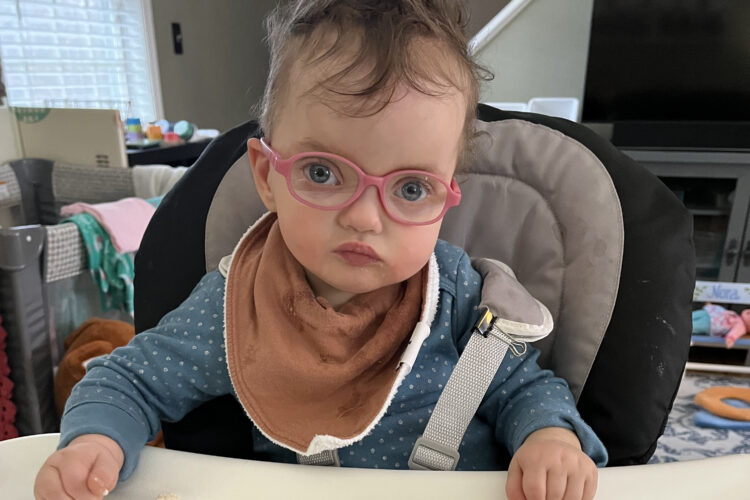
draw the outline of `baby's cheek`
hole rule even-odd
[[[393,281],[402,281],[409,278],[421,270],[428,262],[430,257],[434,250],[437,239],[438,230],[418,232],[414,235],[419,237],[411,238],[411,241],[406,244],[401,245],[395,259],[394,270],[397,279]]]
[[[319,265],[321,258],[321,246],[315,237],[319,236],[313,231],[307,231],[304,224],[300,224],[296,229],[294,235],[289,238],[285,238],[288,248],[297,261],[305,267],[309,268],[315,264]]]

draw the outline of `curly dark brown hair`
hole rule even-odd
[[[263,99],[260,105],[260,125],[268,136],[272,133],[276,113],[295,64],[321,65],[326,64],[335,69],[308,92],[321,92],[336,102],[337,109],[351,116],[368,116],[379,112],[390,102],[399,85],[404,83],[426,95],[439,95],[457,89],[466,97],[467,108],[459,166],[463,163],[474,135],[473,122],[476,115],[480,80],[492,78],[491,73],[473,60],[469,52],[465,29],[468,18],[463,3],[458,0],[294,0],[278,5],[266,19],[267,37],[270,53],[270,70]]]

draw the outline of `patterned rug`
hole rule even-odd
[[[750,387],[750,377],[707,374],[687,373],[681,384],[663,436],[659,439],[655,453],[649,463],[660,463],[700,459],[709,457],[733,454],[750,453],[750,431],[744,431],[699,427],[694,425],[693,416],[701,408],[693,403],[694,396],[703,389],[720,385]]]

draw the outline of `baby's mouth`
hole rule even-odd
[[[355,266],[362,266],[372,264],[381,261],[381,259],[377,252],[368,245],[357,242],[349,242],[339,246],[333,251],[349,264]]]

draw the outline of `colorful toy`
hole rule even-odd
[[[739,314],[736,312],[715,304],[708,303],[703,306],[702,310],[693,312],[693,334],[700,334],[708,333],[713,336],[723,337],[725,341],[725,345],[731,349],[738,339],[750,332],[750,309],[745,309]],[[706,333],[706,313],[710,322]]]

